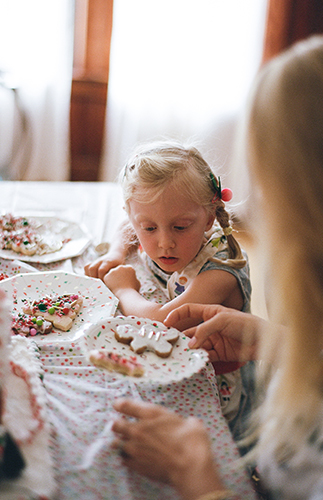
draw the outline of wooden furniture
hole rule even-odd
[[[268,6],[266,28],[263,55],[263,62],[265,62],[295,42],[316,33],[323,33],[323,4],[321,0],[294,0],[268,0]]]
[[[70,138],[71,170],[70,179],[80,181],[94,181],[98,180],[105,122],[109,68],[110,46],[111,41],[113,0],[78,0],[75,4],[75,25],[73,75],[71,93],[70,118]]]

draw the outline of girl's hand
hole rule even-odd
[[[104,276],[112,269],[117,267],[125,263],[125,258],[123,254],[118,252],[113,252],[109,251],[104,255],[92,262],[84,266],[84,270],[86,275],[91,277],[98,278],[103,280]]]
[[[210,362],[224,361],[226,362],[237,361],[241,362],[256,359],[257,357],[258,340],[261,326],[265,321],[258,317],[253,315],[219,305],[195,304],[186,304],[170,312],[164,322],[167,327],[172,326],[176,328],[176,324],[186,318],[193,318],[199,321],[199,325],[188,329],[183,332],[190,337],[189,348],[197,348],[202,347],[208,351]]]
[[[91,277],[103,279],[106,274],[112,269],[125,263],[127,257],[138,248],[138,241],[133,229],[130,225],[128,219],[125,219],[120,225],[111,243],[109,251],[104,255],[95,260],[95,261],[84,266],[85,274]]]
[[[172,484],[187,499],[194,499],[207,492],[218,489],[225,489],[218,475],[213,461],[211,448],[207,433],[202,424],[198,419],[192,417],[185,419],[176,414],[157,405],[126,399],[120,399],[114,404],[115,409],[127,416],[136,417],[137,421],[132,421],[122,418],[114,422],[112,430],[117,433],[118,437],[113,444],[114,448],[120,448],[126,465],[140,473],[154,479]]]
[[[136,276],[136,273],[133,267],[129,265],[121,265],[111,270],[104,276],[103,281],[107,286],[115,295],[119,296],[119,292],[125,289],[132,289],[139,293],[140,287],[141,285],[139,281]]]

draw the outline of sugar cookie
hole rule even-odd
[[[27,299],[23,299],[24,304],[22,308],[24,313],[36,316],[40,316],[46,320],[51,322],[55,328],[65,331],[69,330],[82,306],[83,302],[83,298],[76,294],[66,294],[59,296],[46,296],[39,300],[30,301]]]
[[[99,350],[91,350],[89,353],[89,359],[91,363],[98,367],[104,368],[111,372],[114,371],[121,373],[125,375],[140,377],[144,374],[144,367],[139,363],[137,361],[136,357],[132,356],[128,358],[122,356],[116,353],[110,352],[106,349],[101,349]]]
[[[172,328],[164,331],[155,331],[153,327],[149,325],[142,326],[139,330],[127,324],[117,326],[115,333],[115,338],[120,342],[127,344],[129,344],[131,349],[138,354],[142,353],[146,350],[155,352],[160,357],[164,358],[169,357],[173,349],[173,346],[179,338],[179,332],[175,329]]]

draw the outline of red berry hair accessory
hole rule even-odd
[[[225,202],[227,202],[231,200],[233,195],[231,189],[227,188],[221,189],[221,181],[219,176],[217,180],[216,179],[212,172],[211,174],[210,172],[210,177],[212,184],[213,189],[215,193],[211,201],[213,203],[215,203],[217,199],[219,199]]]

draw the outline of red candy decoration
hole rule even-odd
[[[229,188],[223,188],[221,192],[221,199],[225,202],[229,202],[232,198],[233,194],[231,189]]]

